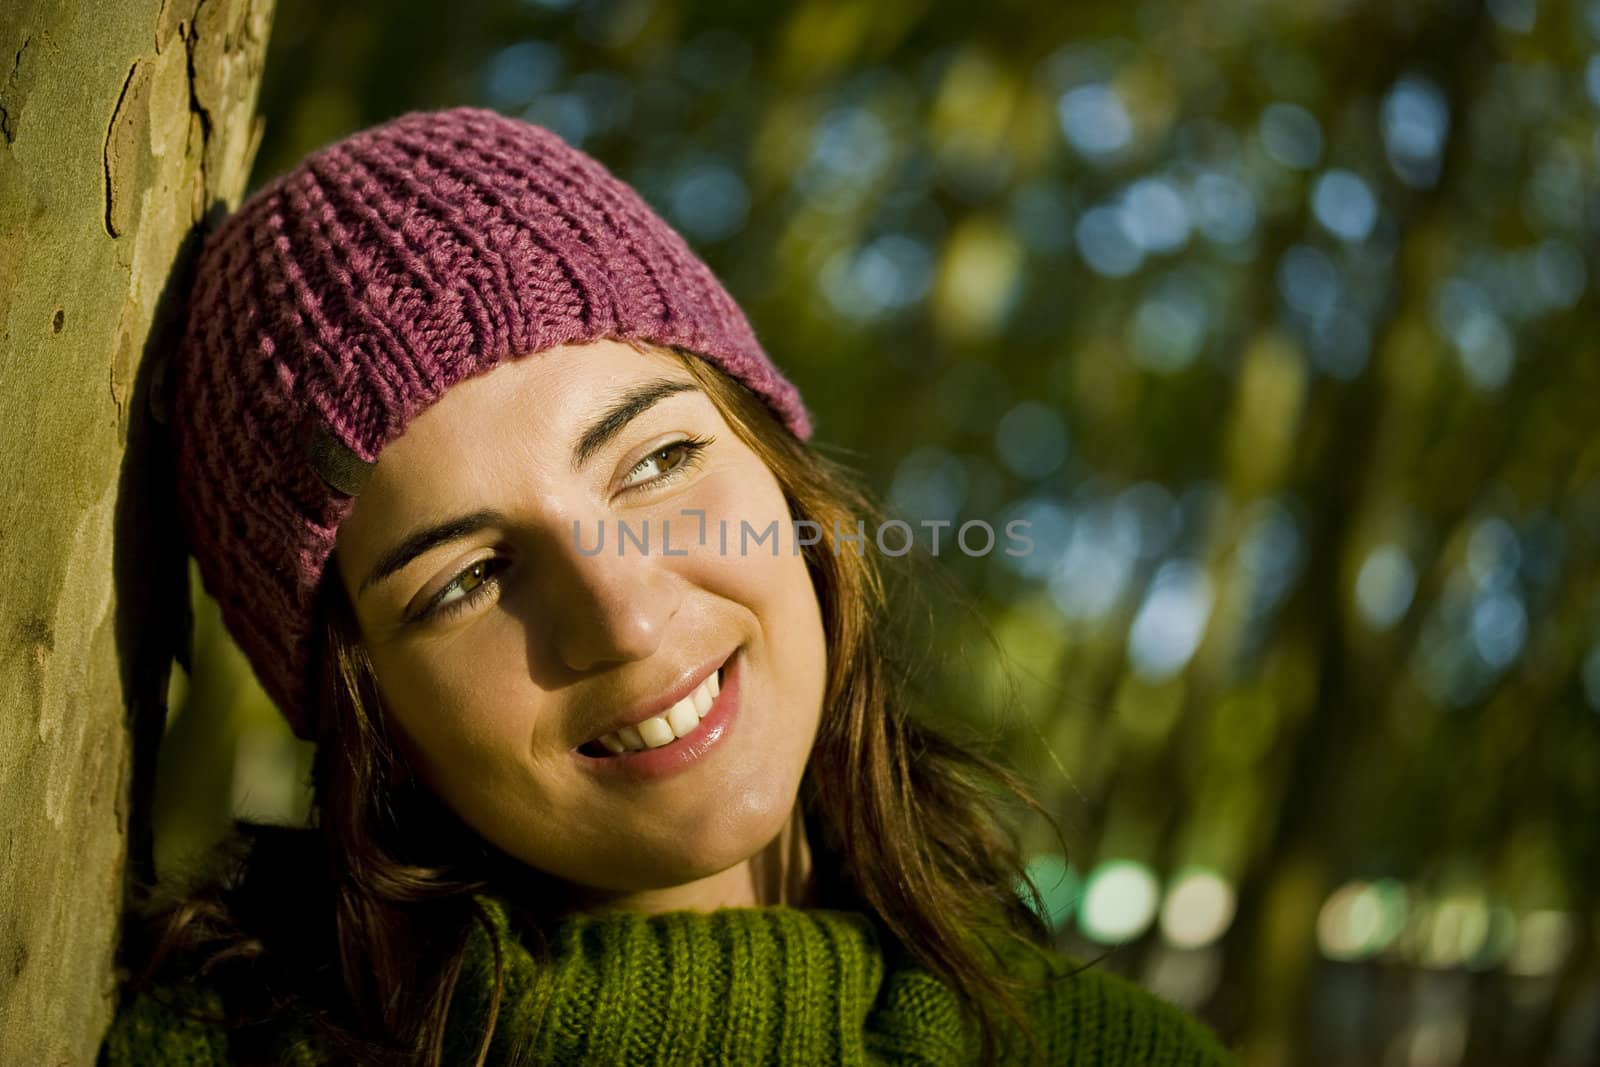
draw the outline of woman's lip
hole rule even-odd
[[[626,726],[635,726],[648,719],[665,713],[681,700],[690,695],[714,673],[725,665],[732,656],[732,652],[723,654],[686,673],[662,696],[638,705],[614,719],[607,725],[595,732],[577,747],[595,742],[602,736],[615,733]]]
[[[690,734],[660,747],[603,756],[590,755],[578,749],[571,750],[573,756],[585,770],[611,780],[650,781],[666,777],[693,766],[729,736],[736,722],[740,705],[743,657],[736,651],[724,664],[720,690],[711,707]]]

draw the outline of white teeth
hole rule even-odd
[[[664,716],[655,716],[638,724],[638,732],[648,746],[652,748],[660,747],[674,740],[675,736],[670,725]]]
[[[675,737],[684,737],[698,725],[699,717],[694,701],[685,698],[673,706],[668,713],[667,720]]]
[[[692,732],[708,712],[720,690],[720,670],[709,676],[694,692],[679,701],[666,712],[635,725],[621,728],[616,733],[603,735],[596,740],[612,754],[661,747]]]

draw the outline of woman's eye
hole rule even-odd
[[[438,593],[421,614],[420,618],[428,618],[451,614],[465,609],[487,592],[505,561],[496,557],[490,557],[473,564],[458,575]]]
[[[685,439],[670,444],[653,452],[638,463],[629,473],[623,484],[623,488],[632,488],[685,470],[709,441],[700,439]]]

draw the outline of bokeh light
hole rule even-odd
[[[1364,620],[1375,629],[1386,629],[1399,621],[1410,607],[1416,587],[1417,578],[1414,567],[1404,549],[1392,542],[1375,546],[1363,562],[1357,576],[1356,601]]]
[[[1098,160],[1115,155],[1129,145],[1133,132],[1132,122],[1122,101],[1114,87],[1104,84],[1092,84],[1077,87],[1063,94],[1058,103],[1058,117],[1062,130],[1073,147],[1091,159]]]
[[[1375,882],[1352,881],[1336,889],[1322,905],[1316,921],[1317,942],[1324,955],[1338,961],[1360,960],[1383,950],[1393,943],[1404,928],[1410,911],[1408,896],[1404,888],[1393,880],[1381,879]]]
[[[1173,881],[1162,904],[1160,915],[1161,932],[1168,942],[1179,948],[1193,949],[1207,946],[1222,936],[1233,919],[1236,900],[1233,888],[1217,871],[1198,869],[1179,874]]]
[[[1065,858],[1059,855],[1046,853],[1035,856],[1028,861],[1026,871],[1028,879],[1043,899],[1046,909],[1044,916],[1052,928],[1060,929],[1069,922],[1079,903],[1081,884],[1077,874]]]
[[[1098,865],[1087,879],[1079,920],[1085,935],[1098,942],[1108,944],[1131,940],[1144,933],[1155,919],[1159,896],[1159,886],[1153,872],[1144,864],[1130,860],[1111,860]]]
[[[1203,568],[1189,561],[1169,561],[1158,570],[1133,621],[1128,640],[1130,664],[1140,676],[1151,681],[1162,681],[1182,670],[1198,647],[1210,615],[1214,597],[1212,581]]]

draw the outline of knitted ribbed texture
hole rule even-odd
[[[317,151],[258,191],[208,237],[201,253],[174,377],[172,408],[181,510],[203,579],[263,684],[299,734],[305,735],[312,598],[365,467],[449,386],[511,358],[605,338],[634,339],[698,352],[762,398],[801,440],[812,432],[798,393],[769,361],[735,302],[679,236],[603,166],[544,129],[488,111],[464,108],[408,114]]]
[[[927,1067],[956,1067],[977,1062],[977,1032],[953,992],[927,972],[903,962],[889,967],[867,916],[850,912],[776,907],[657,914],[615,913],[572,917],[557,928],[546,967],[508,935],[504,911],[485,897],[504,952],[506,984],[488,1063],[509,1064],[512,1048],[521,1044],[528,1064],[742,1065],[747,1064],[918,1064]],[[1096,968],[1076,972],[1064,956],[1044,960],[1010,950],[1009,972],[1040,979],[1023,997],[1049,1063],[1099,1067],[1221,1067],[1235,1062],[1202,1024],[1131,983]],[[118,1015],[104,1045],[103,1067],[167,1064],[219,1067],[227,1062],[227,1036],[220,1030],[180,1020],[160,999],[172,995],[216,1009],[216,994],[192,984],[137,997]],[[445,1063],[473,1063],[483,1030],[493,958],[488,937],[480,931],[469,941],[469,962],[453,1005]],[[313,1045],[284,1033],[287,1059],[305,1067],[330,1061]],[[1025,1042],[1010,1032],[1000,1063],[1024,1063]]]

